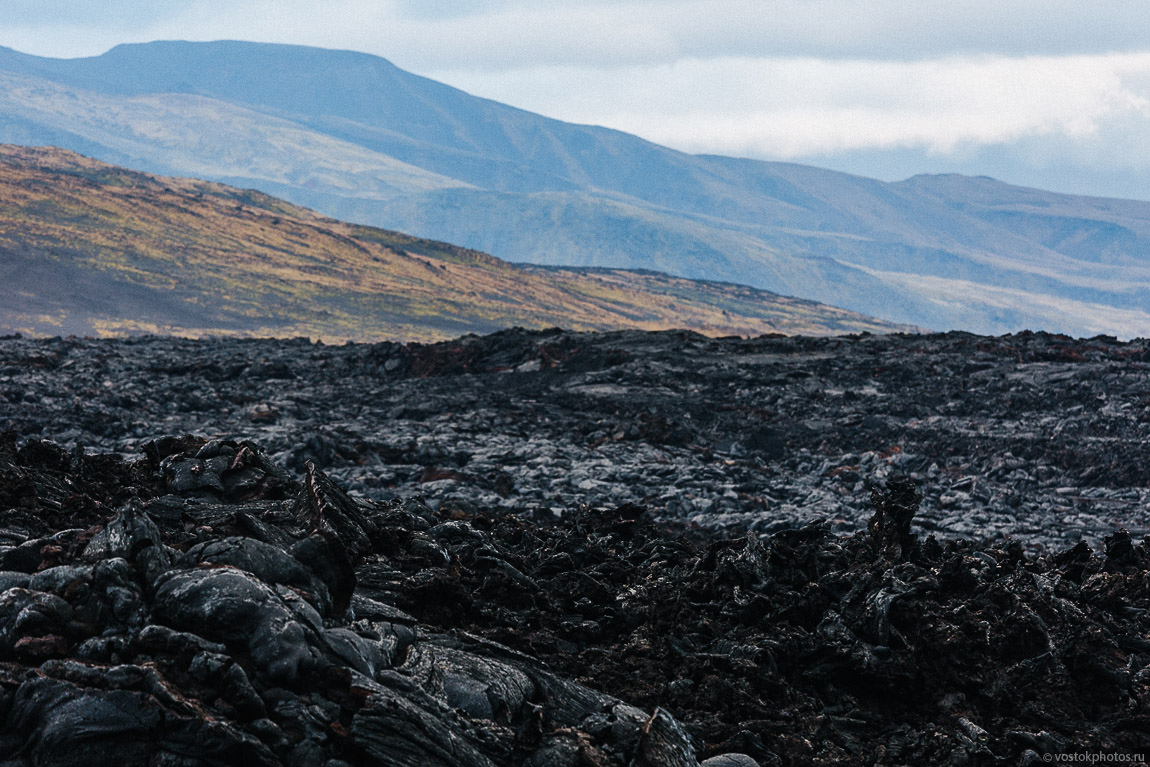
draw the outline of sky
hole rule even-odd
[[[0,44],[28,53],[59,57],[98,55],[116,44],[164,39],[282,42],[361,51],[383,56],[401,67],[480,95],[557,118],[617,128],[684,151],[803,162],[895,181],[922,172],[960,172],[1062,191],[1150,200],[1150,3],[1145,0],[947,0],[475,0],[448,3],[431,0],[159,0],[0,0]]]

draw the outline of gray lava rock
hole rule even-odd
[[[330,614],[333,604],[326,584],[294,556],[278,547],[255,539],[234,536],[218,540],[204,542],[191,547],[181,558],[182,565],[189,568],[202,564],[227,565],[250,573],[264,584],[288,586],[302,593],[322,615]]]
[[[760,767],[758,762],[745,754],[735,753],[730,753],[721,755],[704,760],[700,763],[699,767]]]
[[[297,612],[291,609],[274,589],[242,571],[230,568],[171,572],[156,583],[154,613],[157,619],[175,629],[199,634],[210,640],[244,646],[255,664],[274,682],[291,685],[299,682],[301,675],[318,667],[322,657],[315,647],[318,643],[314,627],[297,621]]]

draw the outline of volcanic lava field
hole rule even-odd
[[[327,346],[300,340],[0,338],[0,755],[0,765],[84,764],[114,758],[125,764],[646,765],[1033,764],[1050,754],[1144,749],[1150,725],[1150,555],[1150,342],[1026,333],[996,338],[966,334],[717,339],[686,333],[511,331],[443,343]]]
[[[1138,537],[1150,531],[1150,353],[1147,342],[1081,341],[1042,334],[992,338],[962,334],[713,340],[683,332],[590,334],[512,331],[440,344],[323,346],[302,341],[191,341],[147,337],[125,341],[7,339],[0,343],[0,426],[20,434],[136,459],[145,443],[166,434],[249,440],[284,469],[299,474],[309,459],[353,495],[374,500],[420,497],[430,504],[558,516],[583,504],[598,509],[636,502],[658,516],[710,527],[766,532],[825,520],[836,533],[861,529],[871,514],[868,488],[893,472],[910,476],[925,497],[915,525],[921,533],[978,538],[1016,537],[1024,546],[1069,546],[1084,538],[1093,545],[1122,525]]]

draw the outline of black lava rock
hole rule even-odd
[[[0,766],[117,763],[128,765],[578,765],[1021,764],[1064,752],[1138,753],[1150,728],[1150,553],[1146,540],[1146,343],[1027,334],[991,340],[965,335],[714,341],[690,334],[518,332],[437,345],[322,347],[296,342],[0,339],[0,373],[6,389],[38,392],[0,406],[0,567]]]

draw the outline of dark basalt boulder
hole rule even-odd
[[[249,443],[226,440],[205,440],[190,435],[180,438],[164,438],[147,443],[143,450],[149,462],[163,476],[165,491],[187,497],[220,498],[229,501],[237,501],[285,498],[296,490],[297,484],[282,470],[269,461]]]
[[[273,586],[281,585],[289,587],[301,595],[321,614],[332,613],[333,602],[326,584],[320,577],[290,552],[256,539],[235,536],[196,544],[187,550],[180,559],[179,564],[186,569],[201,566],[228,566],[251,573],[262,583]]]
[[[321,531],[292,544],[288,550],[295,559],[307,568],[310,573],[325,589],[330,600],[330,611],[336,615],[343,615],[351,605],[354,595],[356,583],[356,576],[349,554],[337,535],[327,531]]]
[[[322,657],[315,647],[320,643],[316,635],[322,631],[322,618],[310,605],[286,588],[263,583],[250,574],[228,567],[171,572],[162,577],[156,585],[154,612],[158,621],[175,629],[197,633],[210,640],[242,647],[256,666],[273,682],[290,686],[298,683],[304,673],[319,668]]]
[[[191,701],[181,698],[154,669],[137,666],[91,666],[72,661],[55,661],[42,664],[36,676],[22,683],[14,694],[6,721],[5,736],[11,755],[31,765],[64,765],[80,767],[95,764],[149,765],[154,764],[250,765],[268,767],[282,763],[258,739],[226,722],[206,717]]]

